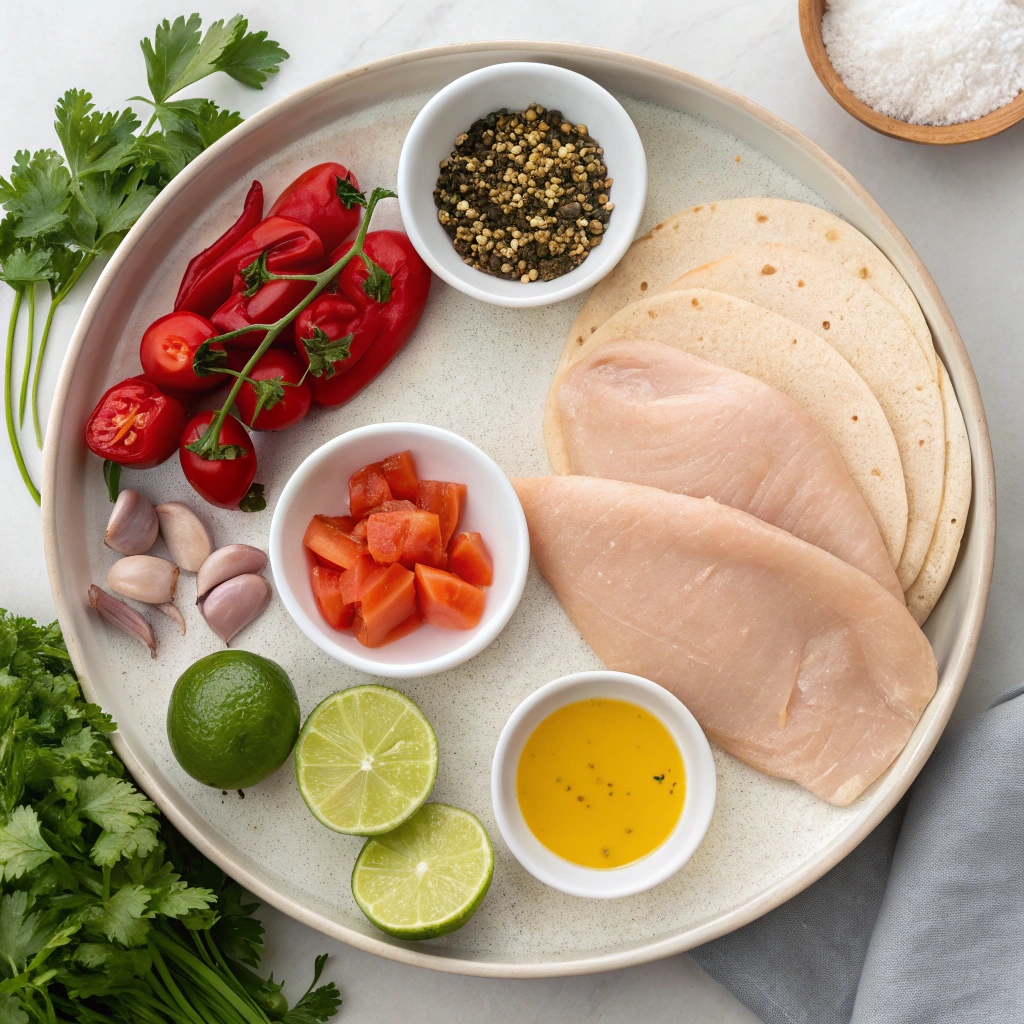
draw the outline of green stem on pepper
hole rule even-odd
[[[188,450],[205,459],[217,458],[220,451],[220,435],[224,422],[245,378],[249,377],[256,364],[280,334],[327,286],[357,256],[362,258],[364,244],[372,215],[380,199],[396,197],[390,190],[376,188],[365,202],[366,210],[355,239],[350,249],[337,261],[318,275],[272,275],[275,280],[312,280],[315,286],[290,312],[271,325],[254,325],[210,339],[204,348],[252,330],[266,330],[266,335],[235,379],[224,402],[199,440],[187,446]]]
[[[15,288],[15,297],[9,321],[5,362],[4,388],[6,425],[9,439],[20,475],[37,505],[41,503],[40,493],[32,480],[24,461],[15,423],[12,401],[13,395],[12,377],[13,373],[13,360],[16,326],[24,292],[23,288]]]

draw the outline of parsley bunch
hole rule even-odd
[[[104,113],[95,109],[90,92],[69,89],[56,104],[54,126],[62,150],[18,151],[9,178],[0,177],[0,203],[7,212],[0,224],[0,278],[14,289],[15,296],[8,326],[4,382],[6,428],[21,476],[37,504],[40,495],[25,465],[18,434],[30,400],[36,444],[43,447],[38,402],[40,374],[54,313],[92,261],[113,251],[159,191],[197,155],[242,121],[240,114],[221,108],[209,99],[171,99],[185,88],[219,71],[257,90],[289,55],[264,32],[250,32],[243,16],[213,23],[203,32],[199,14],[158,24],[152,39],[141,40],[150,95],[130,97],[153,109],[144,128],[132,108]],[[23,302],[27,303],[27,337],[25,361],[15,410],[13,355],[17,326]],[[34,363],[36,287],[46,282],[50,300]]]
[[[279,984],[256,975],[262,944],[262,926],[251,916],[257,905],[244,902],[242,889],[192,849],[158,817],[155,806],[135,788],[106,738],[115,726],[97,706],[84,702],[57,624],[44,627],[0,610],[0,1023],[5,1024],[269,1024],[316,1024],[332,1017],[340,1002],[334,983],[315,988],[326,957],[317,957],[313,985],[290,1011]]]

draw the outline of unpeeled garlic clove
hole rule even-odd
[[[119,495],[110,516],[104,537],[104,544],[123,555],[136,555],[146,553],[153,545],[158,534],[159,523],[156,511],[148,499],[135,490],[125,488]]]
[[[212,543],[209,533],[201,520],[189,507],[180,502],[169,502],[156,506],[155,511],[159,519],[159,528],[173,560],[179,567],[189,572],[197,572],[212,551]]]
[[[158,610],[173,621],[178,627],[179,631],[182,636],[186,635],[186,624],[183,616],[180,610],[172,603],[164,603],[156,606]]]
[[[219,584],[208,593],[202,606],[202,613],[214,632],[227,643],[242,629],[260,615],[267,606],[271,597],[271,587],[263,577],[253,574],[242,574]]]
[[[143,642],[150,650],[152,659],[156,657],[157,642],[151,625],[140,613],[95,585],[90,585],[88,592],[90,605],[104,619]]]
[[[263,551],[250,545],[240,544],[231,544],[215,550],[204,562],[198,572],[197,579],[197,600],[201,600],[212,589],[225,581],[244,574],[259,574],[267,565],[267,556]]]
[[[172,601],[179,573],[178,567],[165,559],[149,555],[126,556],[114,563],[107,575],[107,585],[118,594],[144,603],[159,605]]]

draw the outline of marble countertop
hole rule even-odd
[[[521,0],[512,6],[451,0],[411,3],[383,0],[349,14],[324,0],[246,0],[245,4],[193,3],[207,21],[243,11],[254,29],[267,29],[292,55],[264,92],[254,92],[220,77],[199,90],[245,115],[313,81],[378,57],[454,41],[515,38],[569,41],[613,48],[670,63],[739,91],[792,123],[849,169],[878,200],[915,247],[943,292],[971,356],[984,396],[996,461],[1001,525],[989,612],[975,662],[956,713],[958,717],[977,711],[1023,676],[1024,644],[1016,617],[1024,599],[1024,542],[1018,535],[1024,501],[1021,443],[1024,409],[1019,397],[1024,358],[1018,309],[1024,229],[1024,195],[1019,186],[1024,127],[967,147],[919,147],[877,136],[842,111],[819,86],[802,50],[793,0],[637,0],[626,8],[609,0],[553,4],[546,0]],[[578,978],[515,982],[460,978],[390,963],[350,949],[265,908],[268,948],[266,966],[287,979],[292,999],[306,987],[314,954],[330,951],[327,975],[339,983],[345,1002],[339,1020],[440,1022],[485,1020],[622,1022],[637,1021],[749,1022],[756,1019],[683,956],[620,972]],[[117,107],[144,88],[144,65],[137,44],[161,18],[181,12],[160,0],[138,0],[130,5],[96,5],[62,2],[8,3],[0,46],[0,174],[9,169],[16,149],[56,146],[52,123],[54,101],[69,87],[88,88],[104,110]],[[6,566],[0,578],[0,606],[47,621],[55,614],[44,567],[38,511],[21,485],[7,443],[0,445],[0,545]],[[55,321],[43,393],[48,404],[60,358],[89,290],[84,285],[64,304]],[[6,323],[12,292],[0,287],[0,322]],[[37,452],[26,453],[37,480],[41,463]]]

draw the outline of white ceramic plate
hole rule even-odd
[[[561,44],[491,43],[446,47],[393,57],[325,80],[257,114],[188,167],[153,204],[113,257],[88,301],[65,362],[50,422],[43,488],[48,567],[62,627],[88,695],[109,710],[121,726],[113,741],[138,781],[186,837],[256,894],[299,919],[356,946],[410,964],[470,974],[519,977],[581,973],[631,965],[687,949],[748,922],[807,886],[856,845],[899,799],[931,751],[963,685],[978,639],[991,577],[995,520],[992,458],[981,399],[966,352],[936,287],[907,242],[863,189],[837,164],[787,125],[734,93],[664,65],[617,53]],[[114,556],[100,542],[109,509],[98,464],[80,441],[87,414],[106,386],[138,370],[137,341],[150,320],[169,310],[185,263],[235,218],[252,177],[259,177],[271,199],[296,173],[313,163],[335,158],[354,168],[363,186],[394,185],[398,154],[412,118],[437,89],[473,68],[507,60],[549,60],[590,76],[617,96],[634,119],[648,153],[650,186],[641,232],[684,206],[733,196],[772,195],[828,205],[864,231],[885,251],[918,296],[963,408],[973,452],[974,501],[958,565],[926,629],[939,659],[939,690],[892,770],[849,809],[832,808],[793,784],[762,776],[716,750],[718,801],[706,840],[683,870],[657,889],[618,901],[586,901],[552,891],[521,868],[501,841],[490,807],[488,766],[507,715],[534,689],[557,676],[601,667],[534,568],[510,624],[485,652],[453,671],[398,684],[423,708],[437,731],[442,760],[433,799],[464,807],[481,817],[496,845],[496,866],[491,892],[470,924],[449,936],[417,945],[386,939],[361,916],[349,892],[349,873],[361,841],[327,831],[307,813],[288,767],[241,798],[206,789],[183,774],[169,753],[164,731],[166,701],[177,675],[195,658],[220,646],[192,607],[185,608],[189,636],[180,639],[169,621],[155,623],[163,646],[155,663],[139,645],[114,633],[87,609],[86,586],[103,578]],[[419,331],[385,374],[346,407],[315,414],[296,429],[256,440],[270,506],[251,517],[205,507],[184,485],[176,459],[147,474],[125,473],[125,482],[158,500],[185,499],[210,523],[217,545],[239,540],[265,547],[274,503],[289,476],[311,450],[353,426],[391,420],[428,422],[453,430],[488,452],[509,475],[549,472],[540,428],[544,399],[568,328],[585,296],[529,311],[483,306],[437,281]],[[276,659],[294,680],[304,713],[330,692],[371,678],[339,665],[305,638],[278,601],[238,638],[238,645]],[[389,203],[375,226],[399,226],[397,204]]]

